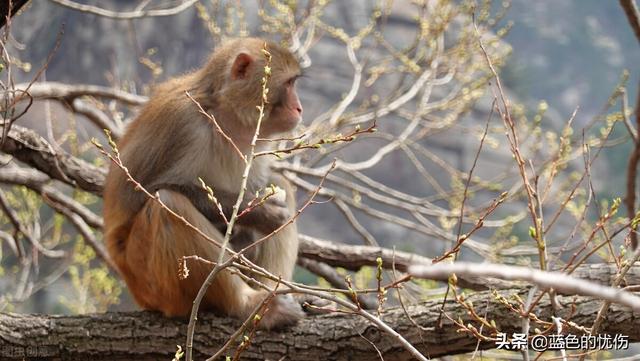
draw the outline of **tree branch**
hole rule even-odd
[[[635,312],[640,312],[640,298],[621,289],[607,286],[602,286],[592,282],[575,278],[565,273],[544,271],[527,267],[485,263],[455,262],[453,263],[441,263],[434,265],[417,265],[409,267],[409,273],[414,277],[430,279],[438,279],[447,278],[454,274],[458,277],[464,275],[477,275],[488,278],[493,277],[510,280],[526,281],[543,289],[553,289],[559,293],[585,295],[625,305],[632,308]]]
[[[149,10],[137,10],[126,12],[121,12],[113,11],[90,5],[81,4],[68,0],[49,0],[55,3],[68,8],[79,11],[118,20],[129,20],[150,17],[158,17],[175,15],[187,9],[196,3],[199,0],[186,0],[180,4],[172,8]]]
[[[31,84],[30,88],[28,84],[16,84],[16,90],[26,90],[28,87],[28,92],[34,99],[64,99],[70,101],[83,96],[91,96],[117,100],[128,105],[141,105],[147,102],[147,97],[131,93],[110,87],[94,85],[76,84],[72,85],[58,82],[38,82]]]
[[[640,43],[640,12],[636,4],[635,5],[635,0],[620,0],[620,4],[624,10],[630,25],[633,30],[636,37]]]
[[[176,350],[176,346],[184,343],[187,325],[185,321],[163,318],[160,314],[149,312],[131,312],[76,316],[63,316],[0,314],[0,360],[46,359],[67,360],[89,359],[93,361],[108,360],[145,360],[170,359]],[[387,361],[410,359],[407,352],[365,320],[353,315],[337,314],[304,318],[297,326],[277,332],[258,331],[252,340],[251,345],[243,354],[243,360],[281,359],[304,360],[330,359],[371,360],[377,356],[372,342]],[[433,300],[406,308],[411,319],[422,327],[418,328],[406,316],[402,309],[389,309],[383,316],[384,321],[397,330],[424,354],[430,357],[465,353],[480,349],[490,349],[496,346],[492,341],[478,343],[477,339],[466,333],[460,333],[450,320],[445,318],[443,329],[435,327],[441,305],[441,300]],[[209,356],[225,343],[227,339],[239,325],[239,321],[203,313],[195,335],[194,352],[197,358]],[[477,312],[495,320],[500,331],[508,333],[519,332],[521,318],[497,300],[490,291],[468,296],[466,300],[474,303]],[[594,320],[601,301],[584,297],[559,297],[562,307],[555,316],[579,325],[590,324]],[[603,325],[602,332],[627,334],[630,342],[640,341],[640,318],[634,317],[629,309],[614,304]],[[445,313],[456,321],[459,316],[464,323],[479,326],[466,309],[453,301],[447,301]],[[551,319],[552,309],[546,298],[532,311],[543,320]],[[506,290],[498,293],[507,298],[520,291]],[[571,334],[581,334],[579,329],[570,329]],[[523,292],[520,297],[527,298]]]
[[[357,270],[364,266],[378,267],[376,260],[378,257],[382,258],[384,268],[391,269],[393,264],[395,264],[395,269],[402,272],[407,272],[410,265],[419,264],[431,264],[431,259],[415,254],[393,250],[381,247],[365,246],[341,244],[322,240],[304,235],[300,235],[300,239],[299,256],[322,262],[335,267],[341,267],[351,270]],[[476,290],[485,290],[491,288],[506,288],[513,287],[513,284],[506,281],[494,280],[488,280],[470,276],[465,277],[459,277],[458,282],[460,286]],[[448,276],[443,276],[440,281],[447,281]]]
[[[14,125],[9,132],[4,144],[0,150],[15,157],[19,160],[47,174],[52,178],[100,196],[106,174],[105,170],[78,158],[65,153],[60,154],[55,152],[51,145],[42,137],[32,130],[22,127]]]
[[[25,186],[30,189],[38,193],[46,200],[50,200],[63,206],[79,216],[90,226],[94,228],[103,228],[103,219],[83,205],[72,198],[64,194],[54,186],[49,184],[51,180],[47,175],[34,169],[30,169],[13,166],[5,166],[0,173],[0,183]]]

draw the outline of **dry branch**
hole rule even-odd
[[[159,17],[176,15],[194,5],[199,0],[186,0],[178,5],[171,8],[146,10],[137,8],[133,11],[121,12],[113,11],[90,5],[81,4],[68,0],[49,0],[62,6],[78,11],[86,13],[118,20],[129,20],[152,17]]]
[[[128,105],[143,105],[148,99],[147,97],[135,94],[109,87],[95,85],[75,84],[70,84],[55,82],[38,82],[30,85],[28,92],[35,99],[48,99],[57,100],[64,99],[69,101],[79,97],[90,96],[116,100],[120,101]],[[25,90],[30,84],[16,84],[16,90]]]
[[[45,200],[54,202],[68,209],[75,214],[79,216],[90,226],[94,228],[103,228],[103,223],[102,218],[83,205],[72,198],[66,195],[53,185],[50,184],[52,180],[45,174],[37,170],[13,166],[5,166],[0,173],[0,183],[25,186],[41,195]]]
[[[15,157],[19,160],[47,174],[52,178],[95,194],[100,195],[106,174],[105,170],[95,166],[94,165],[65,153],[57,153],[45,139],[32,130],[14,125],[9,132],[4,144],[0,150]]]
[[[640,298],[630,293],[615,287],[601,286],[588,281],[578,279],[562,272],[549,272],[527,267],[485,263],[454,262],[456,263],[442,263],[435,265],[418,265],[410,267],[409,273],[415,277],[430,279],[440,279],[454,275],[460,276],[465,275],[475,275],[489,278],[494,277],[507,280],[525,281],[543,289],[553,289],[558,292],[568,294],[585,295],[599,298],[608,302],[613,302],[625,305],[640,313]]]
[[[300,235],[300,241],[299,256],[310,259],[322,262],[335,267],[342,267],[349,270],[357,270],[364,266],[377,267],[376,258],[382,258],[384,268],[389,269],[395,264],[395,269],[402,272],[406,272],[411,265],[418,264],[431,264],[431,259],[416,254],[392,250],[387,248],[370,246],[366,246],[339,244],[332,242],[322,240],[304,235]],[[488,280],[472,277],[460,277],[459,282],[460,286],[467,288],[478,290],[485,290],[490,287],[497,288],[506,288],[512,286],[509,282],[497,280],[486,281]],[[447,281],[447,277],[442,277],[440,281]]]

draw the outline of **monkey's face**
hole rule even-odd
[[[229,45],[229,49],[223,49],[219,54],[225,55],[228,50],[233,55],[230,72],[222,91],[224,99],[220,102],[232,108],[244,125],[255,125],[257,118],[255,106],[260,104],[262,97],[262,80],[266,63],[262,49],[265,41],[257,39],[245,39]],[[286,49],[274,43],[268,43],[268,50],[272,56],[270,65],[271,75],[268,85],[269,90],[265,117],[262,122],[260,132],[262,136],[269,136],[274,134],[288,132],[295,128],[301,119],[303,110],[296,91],[296,81],[301,72],[297,59]],[[231,45],[242,46],[243,50],[239,52],[231,47]]]
[[[301,120],[303,109],[298,97],[296,89],[296,80],[299,75],[294,75],[275,87],[278,91],[273,102],[270,114],[261,132],[269,134],[288,132],[294,129]]]

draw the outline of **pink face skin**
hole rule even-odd
[[[270,114],[269,121],[264,124],[261,131],[265,135],[281,133],[289,131],[295,128],[302,118],[303,109],[296,92],[295,85],[296,78],[292,78],[283,84],[282,92],[279,97]]]

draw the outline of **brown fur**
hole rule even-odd
[[[156,88],[154,94],[118,144],[123,162],[134,178],[146,188],[159,194],[164,203],[212,238],[221,241],[223,236],[215,221],[217,212],[200,199],[197,192],[180,192],[181,189],[196,188],[198,176],[211,186],[228,212],[238,193],[245,164],[227,141],[218,134],[209,120],[198,112],[196,105],[184,95],[186,90],[210,113],[241,150],[247,152],[257,119],[256,106],[260,104],[260,81],[265,63],[261,50],[264,40],[250,38],[231,40],[216,50],[206,66],[196,72],[172,79]],[[190,276],[184,280],[179,280],[177,267],[180,257],[195,255],[214,261],[218,260],[219,249],[194,232],[132,186],[121,169],[112,166],[107,177],[104,194],[105,236],[108,250],[135,299],[143,308],[162,311],[166,316],[185,316],[189,314],[193,299],[211,268],[197,262],[189,262]],[[271,105],[267,107],[261,137],[266,137],[277,131],[288,130],[298,122],[301,111],[294,88],[283,85],[299,74],[298,63],[288,51],[273,43],[268,43],[268,49],[273,57],[270,99],[288,91],[295,104]],[[272,174],[266,156],[254,160],[247,191],[249,195],[273,182],[286,191],[286,206],[271,200],[253,211],[239,227],[246,227],[258,237],[275,228],[292,215],[295,208],[294,190],[283,177]],[[203,309],[213,309],[235,317],[247,316],[266,295],[266,291],[253,289],[238,276],[224,270],[216,278],[201,305]],[[252,254],[254,262],[286,280],[291,279],[297,253],[298,241],[296,225],[291,224],[258,247]],[[274,327],[289,324],[301,317],[300,306],[289,297],[277,296],[262,322],[263,327]],[[252,60],[241,80],[235,78],[232,67],[240,53]],[[269,148],[267,143],[258,146],[262,150]]]

